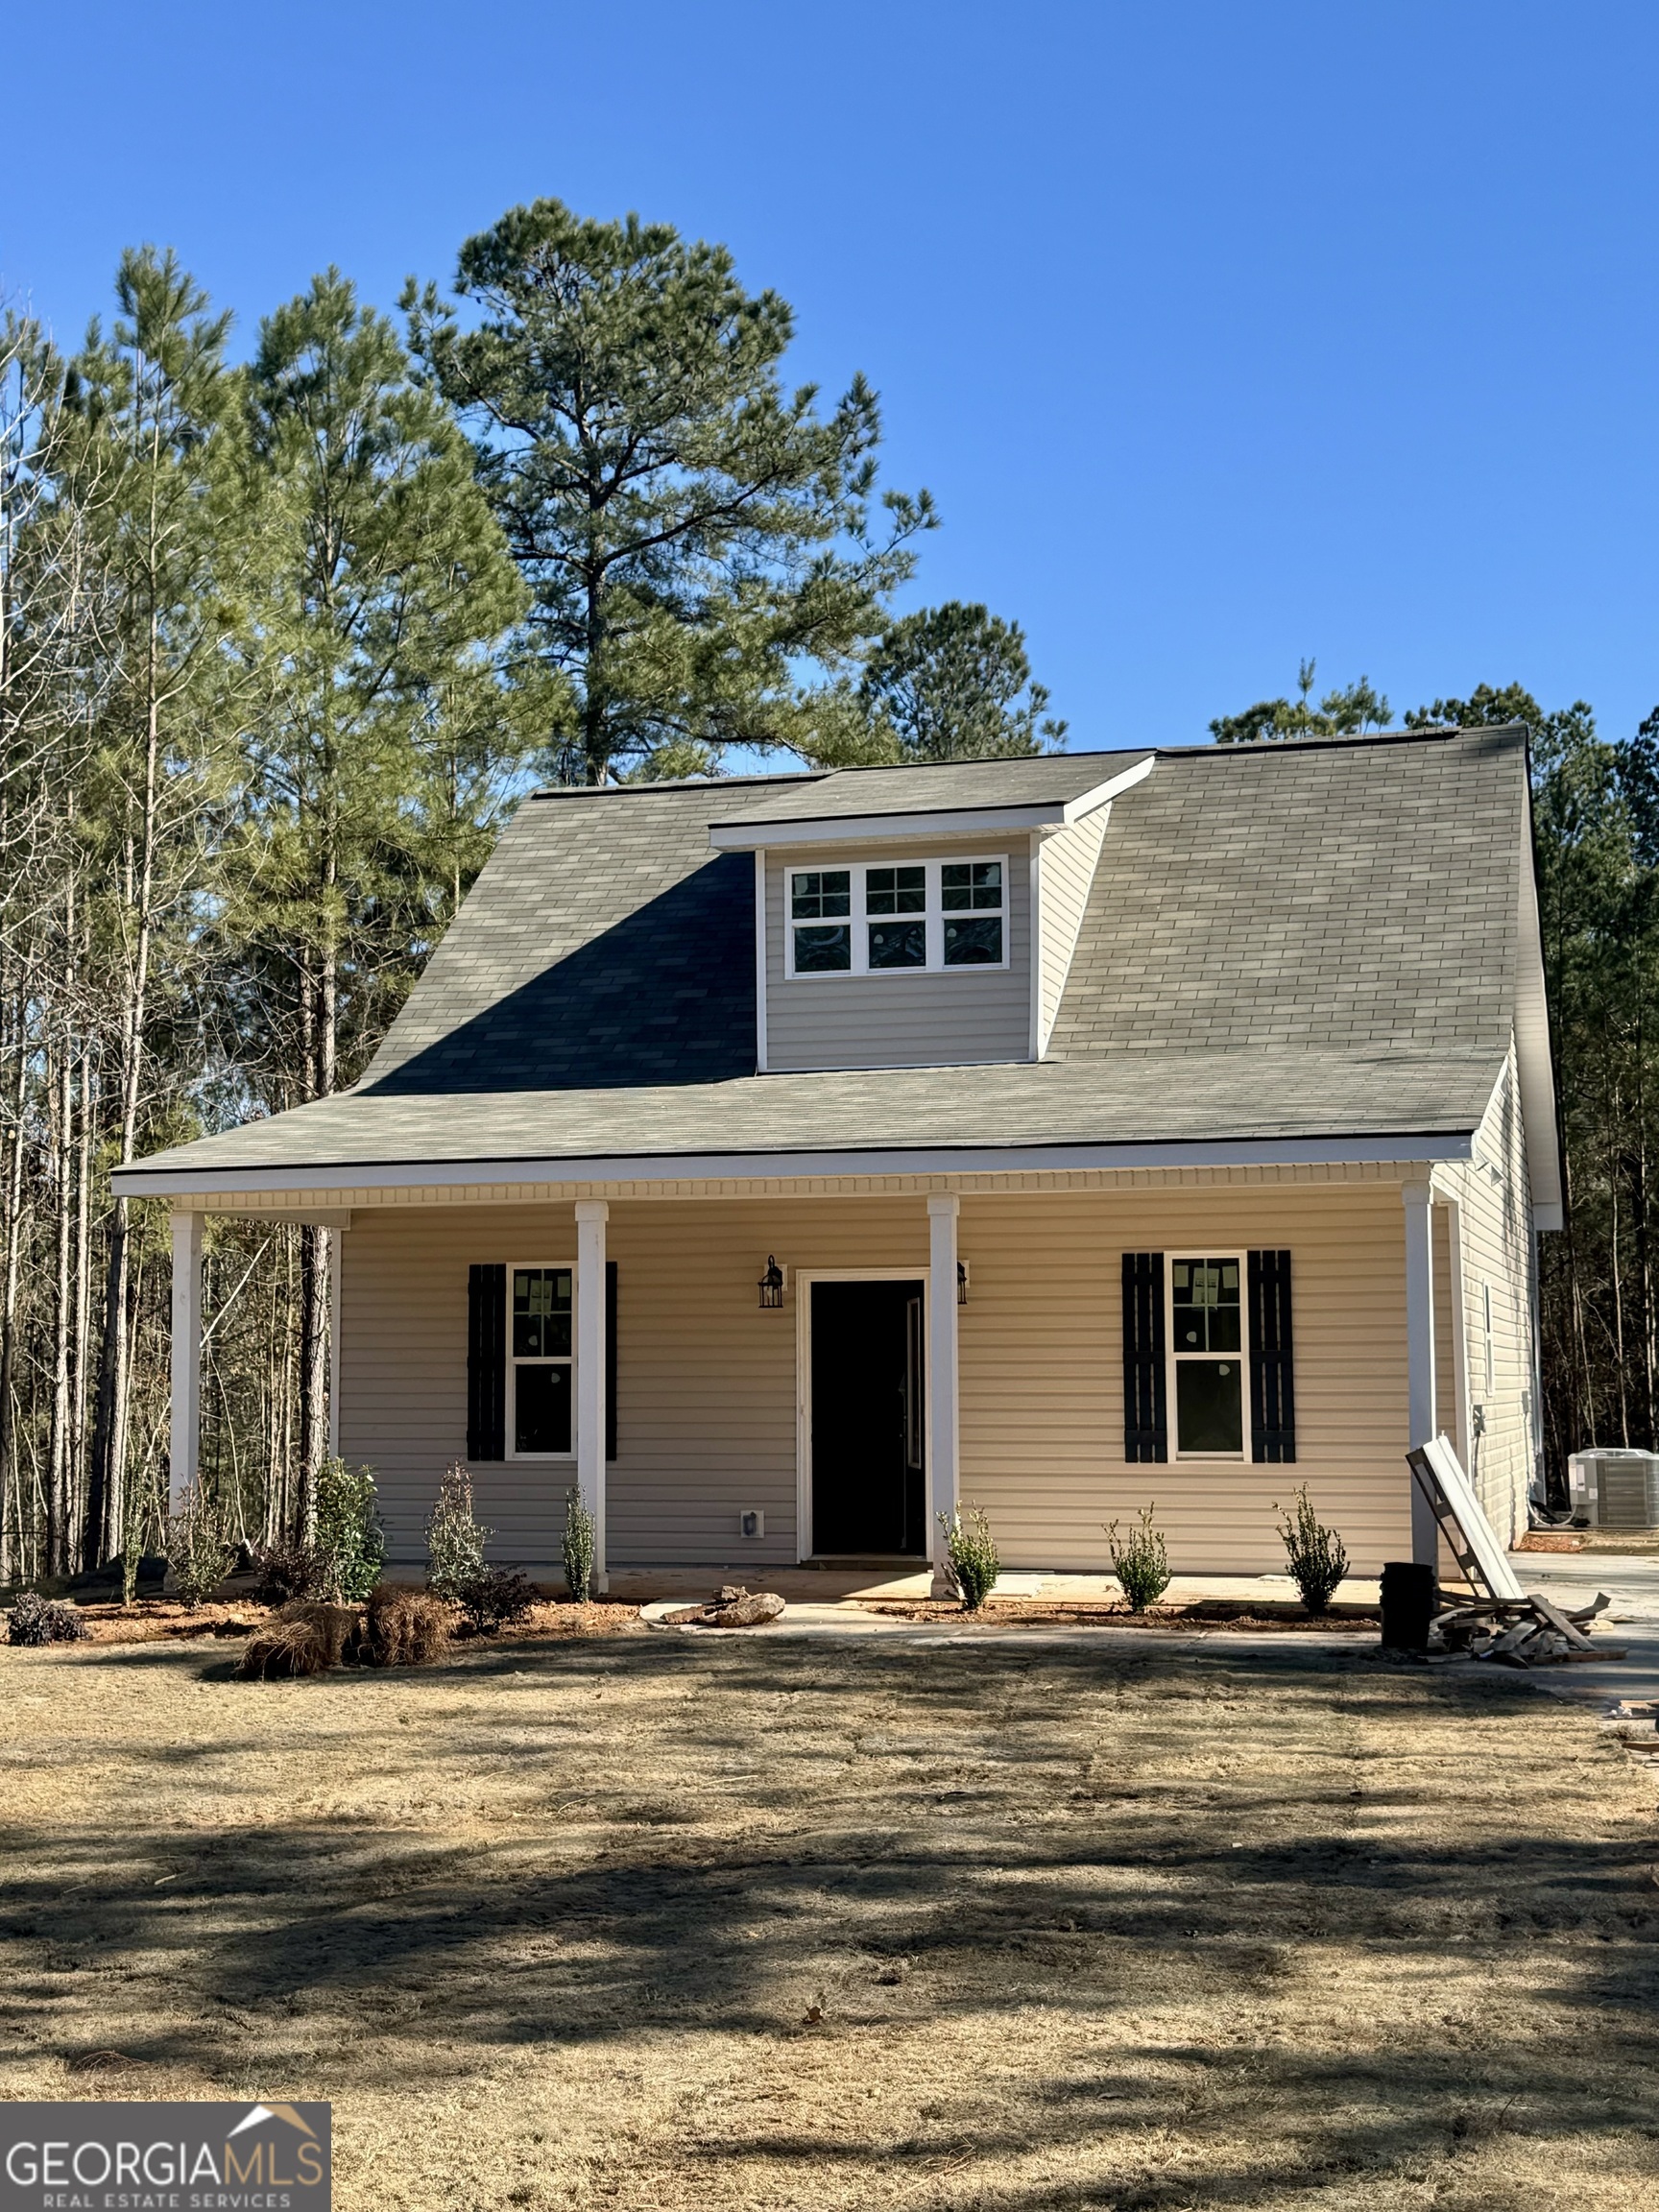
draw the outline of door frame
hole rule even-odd
[[[925,1263],[914,1266],[870,1266],[798,1268],[792,1271],[796,1293],[797,1558],[799,1564],[814,1557],[812,1515],[811,1393],[811,1286],[821,1282],[920,1282],[923,1287],[924,1374],[926,1378],[931,1289],[929,1266]],[[924,1383],[924,1447],[925,1495],[930,1510],[932,1492],[931,1462],[932,1435],[931,1396]]]

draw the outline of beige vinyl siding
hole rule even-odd
[[[1046,1051],[1069,973],[1111,812],[1110,804],[1041,841],[1039,848],[1039,1055]]]
[[[1397,1183],[1316,1181],[1284,1179],[964,1195],[958,1245],[973,1273],[961,1322],[962,1497],[988,1509],[1008,1566],[1099,1571],[1106,1563],[1104,1524],[1154,1503],[1176,1566],[1188,1572],[1254,1573],[1283,1569],[1273,1512],[1305,1480],[1321,1516],[1339,1527],[1359,1573],[1408,1553],[1403,1213]],[[619,1457],[609,1470],[611,1563],[780,1564],[797,1557],[797,1311],[800,1269],[901,1267],[926,1273],[928,1245],[925,1195],[613,1202],[607,1243],[618,1265]],[[423,1557],[421,1531],[444,1464],[465,1453],[468,1265],[476,1262],[567,1258],[575,1249],[569,1206],[387,1208],[359,1215],[344,1244],[343,1452],[377,1468],[393,1560],[407,1567]],[[1122,1453],[1120,1253],[1265,1247],[1292,1251],[1299,1456],[1294,1467],[1226,1461],[1126,1466]],[[557,1558],[568,1467],[511,1461],[473,1469],[480,1515],[497,1527],[494,1555],[541,1565]],[[770,1251],[792,1270],[785,1309],[761,1311],[755,1286]],[[750,1506],[765,1512],[765,1539],[740,1541],[736,1515]]]
[[[835,1068],[946,1065],[1030,1058],[1029,842],[1023,835],[1012,838],[940,839],[767,852],[765,858],[767,1067],[774,1071]],[[858,862],[886,865],[937,857],[1002,858],[1008,901],[1009,965],[1003,968],[790,978],[785,975],[785,877],[788,870],[832,868]]]
[[[1458,1204],[1463,1259],[1462,1310],[1466,1356],[1467,1409],[1482,1408],[1485,1433],[1476,1439],[1464,1408],[1448,1397],[1440,1405],[1439,1424],[1466,1449],[1478,1494],[1500,1540],[1511,1544],[1527,1526],[1527,1494],[1533,1476],[1537,1436],[1531,1287],[1535,1253],[1525,1138],[1514,1052],[1477,1136],[1473,1162],[1435,1169],[1435,1189]],[[1492,1294],[1494,1372],[1492,1391],[1485,1389],[1483,1287],[1488,1284]],[[1443,1343],[1450,1327],[1436,1335]]]

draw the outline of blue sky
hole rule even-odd
[[[860,367],[884,396],[891,481],[930,487],[943,510],[910,601],[978,597],[1021,621],[1076,746],[1203,740],[1209,716],[1293,686],[1298,657],[1316,654],[1321,685],[1367,673],[1401,710],[1437,693],[1519,678],[1550,705],[1589,698],[1607,734],[1624,734],[1659,700],[1656,204],[1659,9],[1451,0],[1421,4],[909,4],[802,7],[636,0],[628,7],[293,0],[280,11],[93,0],[73,14],[23,11],[8,30],[9,72],[36,94],[11,107],[0,282],[71,338],[106,298],[124,243],[171,243],[249,336],[259,314],[333,261],[389,307],[406,273],[447,276],[458,242],[515,202],[552,193],[588,214],[640,213],[730,244],[747,284],[778,288],[798,310],[797,373],[835,388]]]

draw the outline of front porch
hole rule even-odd
[[[1152,1505],[1181,1577],[1259,1577],[1283,1570],[1277,1513],[1303,1481],[1366,1578],[1387,1558],[1432,1555],[1414,1517],[1404,1455],[1411,1438],[1464,1420],[1455,1310],[1435,1246],[1443,1207],[1421,1164],[1382,1163],[1099,1172],[514,1190],[387,1189],[280,1197],[288,1218],[326,1218],[333,1235],[333,1449],[375,1470],[393,1573],[421,1571],[426,1522],[445,1464],[466,1462],[495,1558],[557,1577],[566,1493],[579,1489],[600,1530],[602,1573],[615,1594],[661,1576],[660,1596],[700,1595],[713,1575],[828,1596],[832,1583],[906,1595],[939,1583],[942,1515],[969,1503],[987,1511],[1006,1566],[1003,1587],[1103,1594],[1108,1527]],[[1238,1450],[1183,1450],[1170,1364],[1167,1455],[1160,1459],[1127,1424],[1123,1255],[1234,1254],[1238,1266],[1262,1247],[1294,1263],[1293,1443],[1265,1459],[1253,1451],[1247,1387]],[[855,1560],[823,1559],[825,1374],[812,1354],[815,1286],[864,1282],[912,1288],[914,1401],[903,1409],[919,1488],[902,1543],[836,1544]],[[174,1489],[196,1469],[202,1206],[175,1213]],[[508,1345],[479,1346],[479,1272],[546,1306],[527,1363]],[[540,1430],[514,1419],[523,1364],[536,1365]],[[276,1211],[276,1193],[237,1193],[216,1211]],[[784,1277],[779,1303],[759,1290],[771,1257]]]

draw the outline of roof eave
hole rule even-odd
[[[621,1182],[680,1182],[1085,1170],[1455,1162],[1472,1157],[1473,1129],[1244,1138],[867,1147],[361,1162],[216,1168],[139,1165],[116,1170],[114,1187],[123,1197],[170,1197],[180,1209],[212,1210],[215,1202],[241,1201],[228,1209],[236,1212],[283,1193],[383,1190],[574,1186]]]

